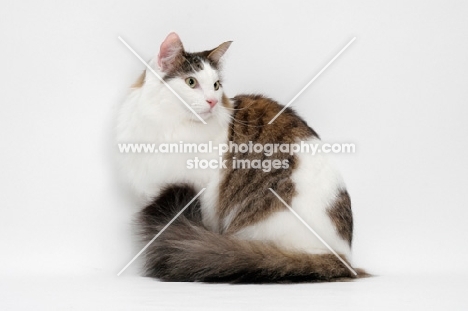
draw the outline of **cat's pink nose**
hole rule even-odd
[[[207,99],[206,101],[210,106],[212,109],[218,102],[218,100],[214,98],[210,99]]]

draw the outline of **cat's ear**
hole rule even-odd
[[[225,53],[228,49],[232,42],[233,41],[228,41],[221,44],[216,48],[210,51],[210,52],[207,57],[210,60],[216,64],[219,63],[219,62],[221,58]]]
[[[167,71],[171,69],[174,65],[177,59],[182,53],[184,50],[182,43],[178,35],[174,32],[171,32],[166,38],[161,45],[159,53],[157,59],[158,65],[162,71]]]

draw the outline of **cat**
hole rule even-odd
[[[354,278],[367,275],[363,270],[357,269],[357,276],[321,243],[273,193],[270,188],[290,206],[346,261],[350,262],[353,227],[351,202],[341,175],[330,163],[325,154],[276,152],[268,157],[263,153],[245,152],[233,149],[224,153],[222,158],[226,165],[221,168],[187,168],[187,163],[195,158],[208,161],[219,160],[219,151],[184,153],[124,153],[118,155],[122,175],[142,200],[144,207],[138,215],[138,225],[143,242],[148,243],[185,206],[203,189],[202,194],[145,250],[145,275],[167,281],[185,281],[251,283],[331,281]],[[225,42],[214,49],[196,53],[186,52],[177,33],[170,33],[161,44],[159,54],[148,63],[152,70],[145,70],[132,87],[118,114],[116,137],[117,143],[206,143],[211,141],[213,145],[232,143],[240,144],[252,142],[263,145],[276,143],[291,144],[302,142],[320,145],[320,139],[316,132],[289,107],[271,124],[267,124],[284,108],[278,102],[261,95],[239,95],[229,99],[223,92],[222,59],[232,42]],[[239,159],[252,161],[279,160],[280,165],[269,170],[254,168],[240,168],[235,166]],[[171,92],[170,87],[192,108],[192,112]],[[154,73],[158,74],[167,85],[163,83]]]

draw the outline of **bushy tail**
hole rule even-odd
[[[156,277],[165,281],[190,281],[213,282],[248,283],[299,282],[330,281],[356,278],[333,254],[308,254],[288,251],[281,249],[275,245],[262,242],[241,240],[209,231],[202,225],[199,201],[194,201],[184,213],[177,218],[146,250],[146,259],[145,268],[147,276]],[[143,240],[147,244],[196,194],[192,187],[185,185],[175,185],[164,190],[158,198],[141,212],[138,219]],[[358,277],[366,274],[362,271],[358,271]]]

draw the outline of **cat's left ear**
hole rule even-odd
[[[233,41],[228,41],[221,44],[216,48],[210,51],[210,52],[207,57],[210,60],[214,63],[217,64],[228,49],[232,42]]]

